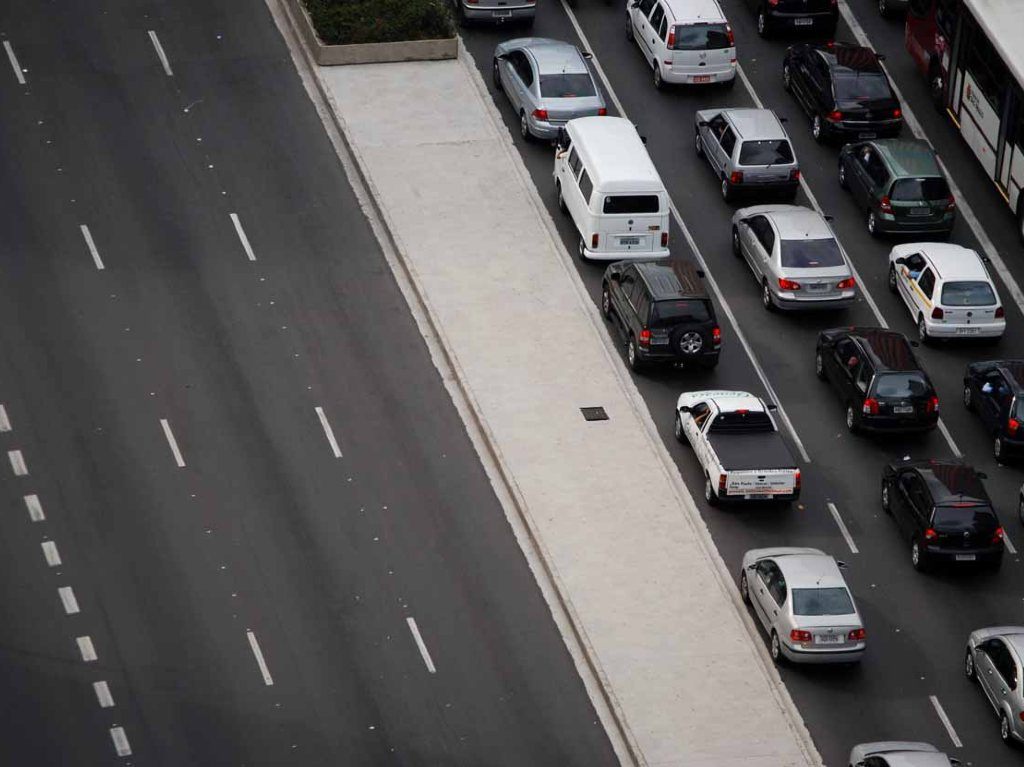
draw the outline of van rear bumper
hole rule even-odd
[[[599,250],[595,251],[588,248],[584,248],[583,255],[585,259],[596,261],[623,261],[643,259],[660,259],[669,258],[671,254],[668,248],[651,251],[607,251]]]
[[[664,82],[672,84],[714,84],[732,81],[736,76],[736,66],[726,69],[704,72],[683,72],[675,71],[670,67],[662,66],[662,78]]]

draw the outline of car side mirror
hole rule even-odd
[[[836,562],[837,566],[841,569],[847,569],[848,566],[846,562],[841,560],[837,560]]]
[[[962,767],[962,762],[958,759],[952,757],[948,757],[951,767]]]
[[[981,479],[988,479],[988,475],[984,472],[980,472],[976,471],[975,473],[976,477],[980,478]]]
[[[593,55],[591,52],[585,51],[581,51],[581,53],[584,59],[589,60],[593,59]]]
[[[906,265],[907,262],[905,257],[899,257],[894,260],[895,265],[896,264],[901,265]]]
[[[699,278],[703,279],[707,276],[706,275],[705,271],[702,269],[698,269],[697,268],[696,273]]]
[[[780,123],[788,123],[788,118],[783,116],[781,116],[776,119],[778,119]]]
[[[982,255],[981,258],[982,262],[986,264],[990,264],[991,262],[990,258],[986,255]]]
[[[640,137],[642,144],[646,145],[647,143],[647,137],[642,135]]]
[[[827,221],[830,222],[834,220],[834,216],[829,214],[823,214],[823,218]]]
[[[915,348],[919,347],[920,343],[918,341],[910,340],[910,345]]]
[[[886,59],[886,55],[882,53],[876,53],[876,56],[879,61],[885,61]]]
[[[679,412],[686,413],[690,413],[691,411],[691,407],[686,405],[679,407]]]
[[[772,412],[777,411],[778,407],[777,404],[773,403],[768,403],[766,406],[768,411]]]
[[[704,128],[709,126],[709,122],[705,120],[700,120],[702,121],[698,121],[698,127]]]

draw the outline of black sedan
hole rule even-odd
[[[812,134],[819,143],[834,138],[849,141],[899,136],[903,123],[901,106],[880,63],[881,57],[870,48],[844,43],[808,44],[791,45],[785,56],[783,66],[783,84],[812,119]]]
[[[1003,462],[1011,455],[1020,455],[1024,450],[1024,360],[993,360],[973,363],[966,366],[963,382],[963,403],[968,410],[978,414],[988,432],[992,435],[994,457]]]

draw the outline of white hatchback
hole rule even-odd
[[[945,338],[985,338],[998,340],[1006,330],[1005,314],[995,286],[986,268],[984,260],[974,250],[951,244],[928,242],[896,245],[889,254],[888,289],[900,296],[917,326],[921,342]]]

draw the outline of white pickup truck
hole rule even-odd
[[[776,406],[766,404],[759,398],[747,392],[716,391],[685,392],[678,398],[675,417],[675,435],[682,442],[689,442],[702,466],[705,477],[705,498],[711,507],[717,505],[720,499],[735,500],[774,500],[789,503],[800,497],[801,473],[778,429],[771,413]]]

